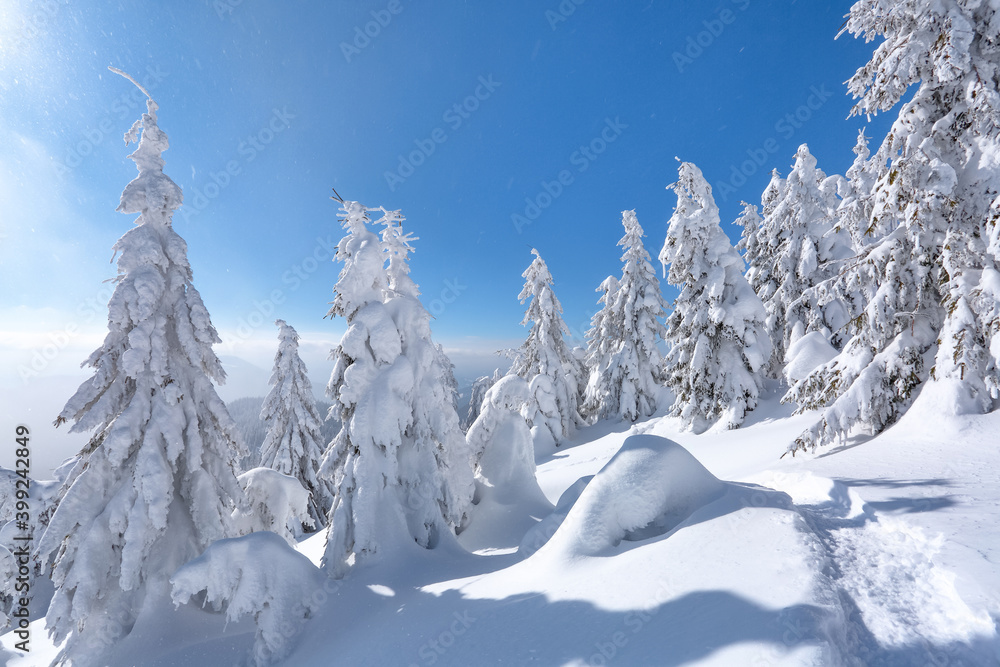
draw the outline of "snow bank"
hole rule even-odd
[[[216,541],[200,556],[181,567],[171,578],[173,603],[178,607],[204,592],[204,604],[210,604],[217,611],[225,608],[227,622],[236,621],[245,616],[252,616],[257,627],[255,640],[250,656],[251,664],[266,665],[286,657],[292,648],[292,641],[302,630],[305,622],[326,598],[318,595],[328,578],[304,556],[293,549],[281,537],[269,532],[257,532],[243,537]]]
[[[518,548],[518,553],[526,557],[532,555],[547,543],[563,523],[566,517],[582,493],[594,476],[589,475],[579,479],[563,492],[559,498],[555,509],[546,517],[525,534]]]
[[[725,485],[703,467],[686,449],[666,438],[650,435],[633,435],[626,439],[621,448],[587,485],[546,548],[558,550],[568,555],[597,555],[624,540],[645,539],[668,532],[699,508],[721,497],[725,491]]]

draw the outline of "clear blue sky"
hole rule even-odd
[[[271,313],[308,332],[342,327],[323,319],[339,267],[327,260],[321,239],[340,237],[330,186],[348,198],[402,210],[418,240],[411,272],[436,315],[435,334],[444,341],[521,339],[523,308],[516,299],[533,246],[548,261],[571,328],[584,329],[603,277],[619,270],[620,211],[635,208],[654,259],[676,200],[665,188],[676,176],[675,156],[698,164],[715,188],[726,226],[738,215],[740,198],[758,202],[772,166],[786,173],[798,144],[807,142],[826,173],[844,173],[862,118],[846,119],[851,105],[843,84],[874,48],[849,36],[834,40],[851,2],[734,0],[616,3],[522,0],[507,2],[266,2],[258,0],[76,2],[8,0],[0,11],[0,180],[4,253],[0,275],[8,330],[29,325],[32,309],[47,308],[51,323],[93,298],[106,303],[101,281],[114,275],[110,247],[132,222],[114,211],[122,188],[136,173],[120,138],[141,112],[140,95],[106,68],[114,64],[148,83],[171,141],[165,171],[183,188],[186,202],[174,225],[188,242],[196,283],[220,330],[233,329],[276,289],[284,301]],[[744,182],[732,179],[733,169],[763,149],[767,162]],[[512,214],[525,215],[526,197],[547,205],[530,224],[515,225]],[[560,193],[549,202],[542,182],[556,183],[564,170]],[[887,118],[868,123],[870,136],[884,137]]]

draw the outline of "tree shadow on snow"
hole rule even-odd
[[[542,594],[523,594],[501,599],[471,599],[452,589],[436,597],[427,593],[385,612],[382,619],[342,624],[330,619],[324,623],[329,649],[320,662],[319,644],[304,645],[286,660],[286,665],[389,665],[564,664],[591,665],[622,664],[674,666],[689,663],[736,644],[751,643],[747,664],[761,664],[800,648],[823,645],[822,632],[829,613],[819,607],[799,605],[779,610],[767,609],[726,591],[702,591],[660,603],[653,591],[647,607],[623,611],[609,611],[584,601],[550,601]],[[344,622],[352,615],[345,610]],[[337,641],[342,632],[346,641]]]
[[[891,488],[902,488],[912,486],[935,486],[950,487],[954,485],[951,480],[943,478],[911,479],[898,480],[894,479],[886,479],[874,478],[870,479],[844,478],[835,478],[835,480],[849,487],[868,487]]]

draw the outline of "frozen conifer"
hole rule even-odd
[[[876,168],[868,229],[875,237],[841,279],[846,288],[866,289],[865,310],[856,317],[856,331],[840,355],[797,384],[787,396],[804,408],[825,408],[819,421],[801,435],[791,447],[792,452],[829,443],[855,431],[878,433],[901,417],[919,392],[938,407],[957,412],[988,411],[1000,393],[1000,322],[1000,270],[988,244],[996,229],[997,183],[1000,178],[1000,99],[998,95],[1000,42],[994,8],[990,3],[920,0],[895,4],[872,0],[861,0],[852,7],[845,30],[867,39],[883,38],[870,61],[849,81],[850,90],[859,100],[854,113],[873,114],[894,108],[913,84],[918,84],[912,98],[901,106],[897,119],[872,160]]]
[[[552,276],[537,250],[531,249],[535,259],[522,275],[526,282],[519,296],[521,303],[530,302],[521,325],[530,325],[529,335],[519,349],[510,373],[527,380],[535,397],[533,413],[527,416],[536,438],[558,444],[568,438],[583,421],[579,411],[582,376],[582,368],[564,338],[568,330],[561,316],[562,307],[554,293]]]
[[[449,382],[450,364],[441,349],[432,342],[429,328],[430,314],[419,304],[417,287],[409,277],[408,258],[413,238],[401,231],[399,211],[384,211],[382,241],[369,228],[368,210],[356,202],[344,202],[342,224],[348,233],[338,246],[336,260],[344,264],[335,288],[336,296],[330,314],[346,318],[348,328],[333,356],[335,364],[327,392],[343,426],[326,453],[322,472],[334,480],[335,498],[329,521],[324,562],[334,576],[342,576],[350,565],[415,543],[430,549],[466,520],[474,489],[471,456],[459,426]]]
[[[73,421],[72,432],[93,432],[80,457],[70,485],[42,537],[38,550],[43,558],[54,552],[53,582],[56,588],[46,620],[55,642],[65,642],[56,661],[82,665],[101,663],[103,653],[128,633],[140,609],[160,598],[169,600],[168,576],[216,540],[234,535],[231,514],[244,495],[235,475],[235,463],[243,454],[235,426],[212,382],[223,382],[225,374],[211,346],[220,341],[200,296],[193,286],[186,245],[171,225],[173,212],[182,205],[181,189],[162,172],[168,140],[157,124],[157,105],[150,97],[145,114],[125,136],[127,143],[138,141],[138,147],[130,156],[140,173],[124,190],[118,212],[139,215],[134,226],[113,247],[119,259],[115,290],[109,304],[108,333],[103,344],[86,362],[95,372],[69,400],[55,423]]]
[[[743,276],[743,261],[719,226],[719,212],[708,184],[697,167],[690,163],[682,163],[679,169],[679,180],[671,186],[678,196],[678,204],[670,220],[666,239],[659,257],[669,282],[682,289],[667,320],[667,341],[671,348],[666,359],[667,384],[677,396],[671,412],[687,421],[696,430],[702,430],[714,422],[726,428],[737,428],[756,405],[763,384],[765,367],[771,355],[771,344],[766,331],[763,305]]]
[[[267,433],[261,448],[260,465],[296,478],[309,493],[308,513],[313,525],[318,528],[324,524],[333,500],[333,490],[328,480],[318,478],[318,472],[323,454],[324,445],[321,434],[322,419],[318,411],[306,367],[298,353],[299,337],[295,329],[281,319],[274,322],[279,328],[279,344],[270,381],[271,389],[262,406],[260,418],[266,425]]]

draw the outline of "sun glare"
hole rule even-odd
[[[0,68],[6,69],[29,50],[32,44],[44,36],[59,11],[60,3],[50,0],[46,0],[28,5],[22,0],[5,0],[0,6]]]

